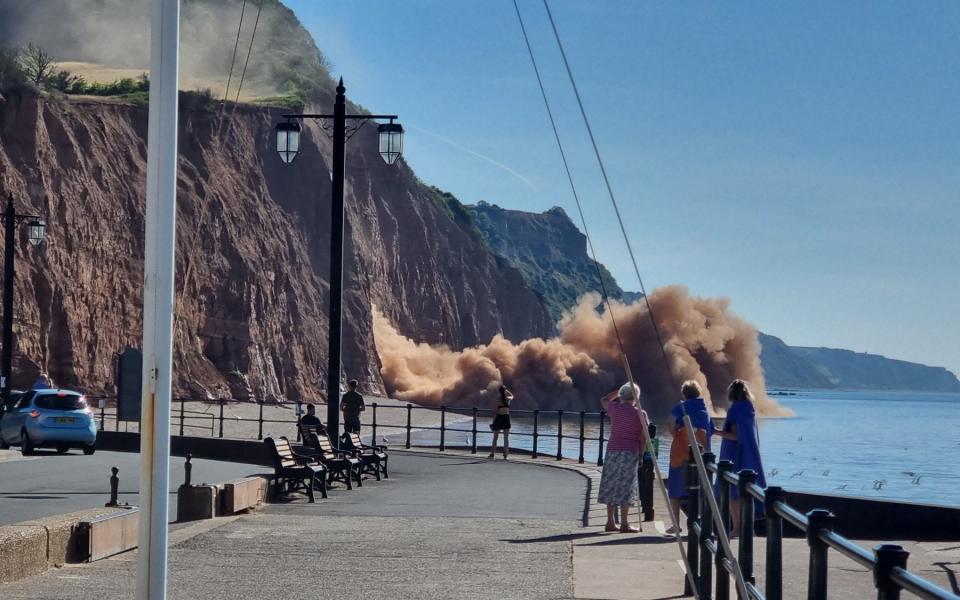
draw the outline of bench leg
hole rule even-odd
[[[311,475],[307,483],[306,489],[310,504],[315,502],[314,489],[314,482],[315,476]]]
[[[388,470],[388,457],[384,457],[381,462],[383,475],[385,479],[389,479]]]

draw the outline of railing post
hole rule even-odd
[[[712,452],[703,453],[703,459],[707,468],[708,479],[706,488],[701,489],[701,498],[698,499],[701,507],[700,530],[699,538],[700,546],[700,560],[699,567],[700,571],[699,588],[700,600],[710,600],[712,596],[712,556],[707,544],[711,540],[713,533],[713,516],[706,496],[713,493],[712,474],[708,468],[715,463],[716,457]]]
[[[642,454],[642,460],[640,478],[640,499],[643,515],[643,520],[648,522],[655,520],[654,495],[654,485],[655,473],[654,464],[655,456],[651,456],[645,450]],[[651,441],[655,440],[657,432],[657,426],[651,423],[648,427],[648,436]]]
[[[755,583],[754,572],[754,551],[755,507],[754,498],[747,491],[748,485],[757,482],[757,473],[751,470],[741,470],[738,476],[739,480],[738,487],[740,515],[739,548],[739,554],[738,559],[743,577],[746,582]]]
[[[686,509],[687,517],[687,557],[693,580],[699,581],[699,537],[697,533],[699,516],[699,501],[700,487],[696,468],[691,455],[691,459],[686,470],[687,505]],[[690,595],[694,594],[688,578],[684,578],[684,595]]]
[[[372,438],[371,441],[371,445],[376,445],[377,443],[376,439],[377,433],[377,403],[373,402],[371,405],[372,411],[372,415],[371,434]]]
[[[765,490],[764,510],[766,522],[765,526],[766,534],[765,594],[767,600],[782,600],[783,575],[782,571],[783,519],[777,512],[777,505],[785,500],[785,492],[781,487],[773,486]]]
[[[562,460],[563,457],[562,452],[562,442],[563,414],[564,410],[557,410],[557,449],[556,460]]]
[[[262,398],[257,402],[259,403],[258,426],[258,441],[263,439],[264,411],[264,402]]]
[[[603,456],[604,434],[604,423],[605,411],[601,410],[600,413],[599,441],[598,450],[598,455],[597,466],[603,466]]]
[[[180,401],[179,428],[179,434],[181,437],[184,436],[185,408],[185,399],[181,397]]]
[[[874,583],[877,589],[877,600],[899,600],[901,588],[891,578],[891,572],[894,567],[906,568],[909,552],[899,545],[891,544],[882,544],[874,547],[876,562],[873,572]]]
[[[539,410],[534,408],[533,414],[532,455],[534,459],[538,458],[538,432]]]
[[[580,410],[579,431],[579,448],[578,463],[582,465],[585,461],[584,451],[585,447],[585,410]]]
[[[476,455],[477,449],[477,429],[478,409],[475,405],[472,409],[472,434],[471,453]]]
[[[100,415],[100,431],[105,431],[105,416],[106,398],[102,397],[99,401]]]
[[[406,437],[405,448],[409,449],[411,446],[411,434],[412,412],[412,404],[408,403],[406,406],[407,411],[406,428]]]
[[[440,436],[440,445],[439,449],[441,452],[445,451],[445,425],[446,407],[441,405],[441,413]]]
[[[223,431],[224,413],[224,407],[225,401],[221,397],[220,401],[219,412],[219,432],[218,437],[223,439],[224,435]]]
[[[719,488],[719,495],[718,506],[723,524],[726,532],[730,533],[730,484],[723,475],[732,471],[733,463],[729,460],[721,460],[718,464],[717,480]],[[723,546],[718,543],[717,552],[715,559],[716,569],[716,578],[715,591],[717,600],[729,600],[730,595],[729,582],[729,574],[723,565],[724,558],[734,559],[726,556]]]
[[[822,530],[831,529],[835,516],[828,510],[816,509],[807,512],[808,526],[806,536],[810,551],[808,585],[808,600],[825,600],[827,596],[828,568],[828,546],[818,538]]]

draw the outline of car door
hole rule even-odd
[[[31,410],[31,402],[35,393],[34,391],[28,391],[22,395],[12,410],[4,417],[4,435],[6,440],[10,442],[15,441],[20,442],[20,433],[24,426],[27,418]]]

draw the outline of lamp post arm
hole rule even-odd
[[[288,114],[281,116],[286,119],[333,119],[337,115],[327,114]],[[397,115],[345,115],[342,117],[346,119],[359,120],[382,119],[393,119],[395,120],[399,118]]]

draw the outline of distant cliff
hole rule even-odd
[[[586,238],[561,208],[554,208],[540,214],[507,209],[483,202],[465,207],[450,195],[435,190],[438,200],[463,229],[480,233],[493,252],[504,258],[521,273],[529,285],[540,294],[555,320],[584,293],[599,289],[596,270],[587,253]],[[828,389],[841,388],[960,392],[960,382],[949,370],[879,356],[835,349],[791,347],[775,336],[759,333],[762,349],[761,360],[767,385],[773,387]],[[640,299],[640,294],[622,291],[606,267],[599,265],[610,296],[630,302]]]
[[[579,296],[587,292],[600,290],[597,268],[588,255],[586,239],[562,208],[555,207],[543,213],[535,213],[505,209],[493,204],[480,202],[467,207],[475,224],[494,253],[504,258],[522,273],[529,285],[542,296],[554,320],[558,321],[565,311],[574,306]],[[639,295],[630,292],[628,298],[604,265],[600,264],[599,269],[608,293],[612,298],[635,300]]]
[[[840,349],[787,346],[780,338],[760,333],[760,340],[762,347],[761,360],[768,386],[793,388],[903,390],[934,392],[960,392],[960,382],[955,375],[947,369],[887,358],[883,356]]]

